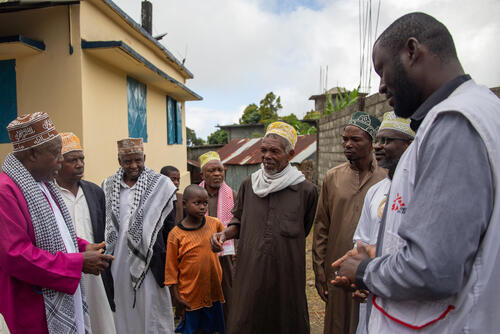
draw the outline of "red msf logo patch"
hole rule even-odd
[[[397,192],[396,197],[392,205],[391,210],[400,213],[405,214],[406,210],[406,208],[405,204],[402,199],[402,196],[398,193]]]

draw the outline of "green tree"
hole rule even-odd
[[[187,127],[186,126],[187,145],[189,146],[193,146],[204,145],[205,143],[206,142],[202,139],[197,137],[195,131]]]
[[[281,102],[280,97],[275,95],[273,92],[269,92],[259,103],[259,107],[254,103],[247,106],[243,112],[243,114],[239,121],[240,124],[249,124],[264,123],[266,126],[270,123],[278,119],[278,111],[283,108]]]
[[[275,121],[281,120],[293,126],[299,135],[313,134],[316,133],[316,128],[308,124],[299,120],[295,114],[279,117],[277,112],[282,109],[281,99],[272,92],[270,92],[259,102],[259,106],[252,104],[248,105],[243,112],[243,114],[239,121],[240,124],[251,124],[262,123],[266,126]],[[319,119],[319,112],[313,111],[313,110],[308,113],[314,119]],[[257,136],[261,136],[260,132]]]
[[[293,126],[297,132],[298,135],[307,135],[316,133],[316,128],[313,126],[299,120],[296,115],[292,113],[292,114],[285,116],[281,117],[281,121],[285,122]]]
[[[261,118],[260,114],[259,113],[259,109],[257,105],[253,103],[249,105],[248,105],[243,112],[243,114],[239,121],[240,124],[254,124],[259,122]]]
[[[220,129],[210,134],[207,139],[208,144],[227,144],[228,142],[228,135],[226,131],[222,129]]]
[[[260,101],[259,106],[260,123],[269,124],[277,120],[278,118],[278,112],[282,107],[279,95],[278,97],[272,92],[270,92]]]

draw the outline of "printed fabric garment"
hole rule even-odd
[[[305,181],[262,197],[257,196],[252,189],[251,176],[242,181],[237,197],[237,203],[233,210],[234,217],[229,225],[238,224],[240,229],[233,289],[232,303],[228,325],[228,333],[249,334],[276,334],[283,333],[308,334],[310,330],[305,289],[305,238],[311,229],[317,203],[317,189],[311,182]]]
[[[174,322],[170,294],[168,288],[159,286],[151,270],[147,271],[141,285],[137,290],[133,289],[132,278],[130,274],[131,256],[128,243],[129,237],[129,225],[134,215],[132,204],[138,192],[138,182],[131,188],[122,179],[120,183],[119,204],[119,238],[115,246],[115,259],[111,267],[111,271],[114,281],[114,296],[116,308],[114,316],[117,333],[129,334],[142,333],[148,334],[165,333],[173,333],[174,327]],[[145,218],[144,222],[149,222]]]
[[[78,253],[79,251],[73,243],[71,233],[66,224],[63,214],[59,208],[59,204],[54,200],[53,196],[44,182],[38,182],[39,186],[46,198],[54,215],[59,230],[67,253]],[[85,329],[82,287],[81,289],[81,283],[73,295],[74,313],[74,318],[76,325],[76,332],[79,334],[84,334],[86,330]],[[49,333],[54,331],[49,329]]]
[[[144,168],[134,185],[134,196],[123,203],[121,190],[128,187],[123,181],[124,169],[120,167],[118,171],[103,182],[103,188],[106,198],[106,223],[105,236],[108,253],[114,254],[116,245],[123,230],[122,210],[126,210],[127,220],[126,242],[123,246],[127,247],[129,251],[128,265],[131,278],[132,287],[135,292],[139,289],[150,267],[150,263],[155,253],[155,244],[168,216],[174,208],[173,204],[176,188],[170,179],[148,168]],[[164,279],[159,282],[160,286]]]
[[[165,285],[177,285],[180,296],[190,307],[192,311],[205,307],[211,307],[213,303],[217,301],[224,302],[224,298],[221,286],[222,276],[222,270],[216,253],[212,252],[210,245],[210,239],[213,234],[224,230],[223,224],[216,218],[208,216],[203,218],[201,226],[192,229],[185,227],[181,223],[174,227],[169,234],[167,245],[167,254],[165,278]]]
[[[334,273],[331,264],[353,247],[352,241],[361,213],[366,193],[372,186],[386,177],[387,171],[377,166],[374,158],[370,169],[360,183],[359,172],[353,169],[348,162],[331,169],[327,173],[324,178],[316,215],[312,253],[313,257],[313,268],[316,275],[325,274],[328,290],[328,300],[326,304],[326,308],[324,334],[349,333],[355,333],[358,319],[358,304],[353,302],[350,292],[345,291],[330,284],[330,281],[334,279]]]
[[[52,289],[66,294],[73,295],[79,286],[83,263],[83,257],[81,253],[66,253],[58,252],[54,254],[35,246],[35,235],[27,203],[21,191],[14,181],[3,171],[0,175],[0,236],[0,301],[0,312],[4,317],[11,334],[25,333],[42,334],[48,333],[44,300],[41,287]],[[79,252],[83,252],[88,243],[82,239],[77,238]]]
[[[170,294],[163,284],[164,278],[164,269],[161,274],[161,281],[156,277],[153,262],[166,250],[156,247],[158,243],[163,244],[163,228],[167,219],[173,211],[173,205],[176,189],[170,179],[148,168],[144,168],[133,187],[129,187],[123,180],[124,170],[120,167],[117,172],[104,181],[103,188],[106,198],[106,237],[107,251],[115,255],[115,259],[111,266],[111,272],[114,280],[115,324],[117,333],[173,333],[174,326]]]

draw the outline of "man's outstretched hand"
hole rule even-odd
[[[360,241],[357,244],[356,248],[349,251],[342,257],[332,263],[332,267],[337,272],[335,279],[330,282],[337,287],[342,287],[349,290],[356,290],[355,279],[356,271],[360,263],[367,258],[374,258],[376,251],[376,245],[368,245]]]
[[[83,257],[83,263],[82,272],[89,274],[99,275],[103,271],[108,267],[110,262],[114,260],[114,256],[108,254],[104,254],[105,242],[102,242],[98,244],[87,244],[85,252],[82,253]]]
[[[219,232],[212,235],[210,239],[210,243],[212,251],[215,252],[219,252],[223,251],[223,245],[226,240],[226,237],[224,231],[223,232]]]

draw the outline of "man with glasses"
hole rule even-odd
[[[369,245],[376,244],[379,231],[380,223],[391,184],[392,179],[400,158],[410,144],[413,140],[415,133],[410,127],[410,120],[398,117],[392,111],[384,114],[383,121],[373,143],[377,165],[388,170],[388,176],[371,187],[366,194],[362,211],[353,239],[355,246],[359,241]],[[356,333],[359,334],[366,333],[365,323],[366,313],[366,304],[362,303],[360,306],[358,327]],[[366,290],[357,290],[354,295],[357,300],[364,301],[369,292]]]
[[[368,326],[369,333],[414,333],[416,329],[421,333],[498,333],[498,292],[500,245],[497,238],[500,233],[500,183],[499,174],[500,158],[498,140],[500,129],[500,100],[486,87],[478,85],[464,70],[460,63],[451,34],[441,22],[424,13],[410,13],[393,22],[378,38],[373,47],[374,68],[380,77],[379,92],[386,95],[397,116],[411,119],[410,126],[416,133],[415,139],[401,158],[393,177],[391,187],[376,246],[376,258],[371,258],[365,246],[357,247],[358,254],[347,258],[341,263],[335,284],[344,286],[346,279],[349,289],[354,283],[358,288],[370,290],[373,296],[370,300],[372,306]]]

